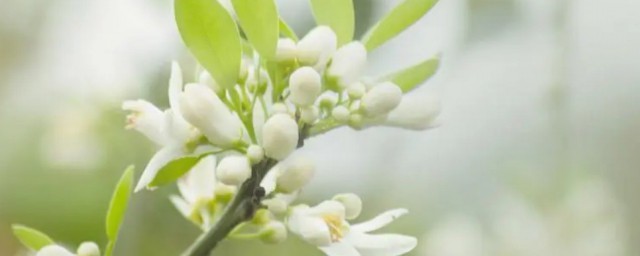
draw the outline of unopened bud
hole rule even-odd
[[[342,106],[338,106],[333,109],[331,114],[333,118],[334,118],[338,121],[344,123],[349,121],[350,113],[348,109],[346,107]]]
[[[299,62],[305,65],[314,66],[317,70],[325,67],[330,57],[336,49],[337,45],[337,35],[327,26],[318,26],[312,30],[303,38],[297,43],[297,54]]]
[[[370,90],[362,97],[361,102],[361,106],[367,116],[376,116],[383,115],[388,113],[398,106],[402,98],[402,92],[400,88],[396,85],[390,82],[385,82],[374,87]]]
[[[251,163],[257,163],[261,161],[264,157],[264,152],[263,148],[258,145],[250,145],[247,150],[247,156]]]
[[[282,199],[277,197],[269,199],[267,199],[262,201],[262,204],[267,207],[267,209],[275,214],[282,214],[286,212],[289,205],[289,203]]]
[[[347,92],[350,98],[353,99],[360,99],[366,92],[366,86],[361,82],[357,82],[352,84],[347,87]]]
[[[276,57],[276,61],[281,62],[286,62],[295,60],[297,53],[297,48],[296,43],[291,39],[287,38],[283,38],[278,40],[277,44]]]
[[[84,242],[78,247],[77,251],[77,255],[80,256],[100,256],[100,250],[97,244],[93,242]]]
[[[276,114],[280,113],[281,114],[288,114],[289,112],[288,108],[285,103],[279,102],[278,103],[274,103],[272,106],[272,113]]]
[[[296,149],[299,137],[299,133],[297,124],[288,114],[276,114],[268,119],[262,128],[263,140],[263,147],[266,156],[277,160],[281,160],[285,158]]]
[[[361,198],[357,195],[352,193],[347,193],[343,194],[339,194],[334,196],[333,200],[337,201],[343,204],[345,208],[345,218],[349,220],[356,219],[360,214],[362,210],[362,202]]]
[[[261,240],[266,243],[280,243],[286,240],[287,238],[287,231],[286,227],[282,222],[278,221],[272,221],[265,225],[265,226],[262,231]]]
[[[364,70],[366,66],[367,58],[367,51],[364,45],[360,42],[354,41],[341,47],[333,54],[330,66],[327,71],[328,76],[338,78],[336,79],[341,90],[357,81]]]
[[[286,165],[284,170],[277,180],[277,191],[285,193],[292,193],[300,189],[308,183],[312,178],[315,172],[315,166],[312,160],[308,158],[299,156],[293,159]]]
[[[216,170],[217,178],[223,183],[229,185],[239,185],[251,176],[251,167],[249,161],[246,156],[240,155],[231,155],[223,158],[220,162]]]
[[[302,67],[293,72],[290,77],[289,84],[289,89],[291,93],[289,98],[295,105],[300,106],[309,106],[313,104],[320,93],[322,84],[320,75],[313,68],[307,67]]]
[[[424,130],[433,127],[437,117],[440,113],[441,107],[440,99],[436,96],[431,94],[424,97],[404,97],[397,108],[390,112],[385,122],[386,125],[399,127],[414,130]]]
[[[270,211],[266,209],[259,209],[254,215],[253,219],[250,221],[254,224],[259,225],[263,225],[269,223],[272,217]]]
[[[210,88],[205,85],[199,84],[187,84],[184,91],[180,97],[180,110],[184,118],[203,133],[212,144],[225,147],[233,146],[241,137],[242,129],[242,124],[236,115],[227,108],[227,107]]]
[[[349,118],[349,125],[355,128],[361,128],[363,124],[363,116],[360,114],[356,113],[352,113]]]
[[[300,109],[300,117],[302,121],[308,124],[312,124],[318,119],[319,111],[317,107],[315,106],[311,106],[309,107],[305,107]]]

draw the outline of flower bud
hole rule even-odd
[[[63,247],[55,244],[51,244],[43,247],[39,249],[37,253],[34,255],[39,256],[75,256],[75,255]]]
[[[313,66],[317,69],[321,69],[325,67],[330,57],[337,48],[337,35],[327,26],[318,26],[312,30],[303,38],[297,43],[297,52],[298,60],[301,64]]]
[[[441,110],[440,101],[438,97],[434,95],[429,95],[425,97],[403,97],[397,108],[390,112],[385,122],[386,125],[399,127],[414,130],[424,130],[434,126],[434,122]]]
[[[360,99],[366,92],[366,86],[361,82],[357,82],[352,84],[347,87],[347,92],[350,98],[353,99]]]
[[[276,114],[269,118],[262,128],[263,140],[263,146],[266,156],[277,160],[281,160],[285,158],[296,149],[299,137],[299,133],[297,124],[288,114]]]
[[[274,244],[284,242],[287,238],[287,231],[286,227],[282,222],[278,221],[272,221],[265,225],[262,231],[261,240],[266,243],[270,243]]]
[[[93,242],[84,242],[78,247],[77,251],[77,255],[80,256],[100,256],[100,250],[97,244]]]
[[[212,77],[209,73],[208,71],[202,71],[199,76],[198,83],[203,84],[207,86],[213,90],[216,94],[220,94],[223,90],[223,86],[222,88]]]
[[[242,124],[236,115],[227,108],[227,107],[209,87],[201,84],[187,84],[184,91],[180,97],[180,109],[184,118],[190,123],[201,131],[211,143],[218,146],[227,147],[231,146],[241,138],[242,130]]]
[[[328,92],[324,94],[322,94],[319,98],[319,104],[320,108],[325,109],[331,109],[336,105],[338,101],[337,97],[334,93]]]
[[[342,106],[336,106],[332,111],[332,117],[336,119],[338,121],[344,123],[348,121],[349,121],[350,113],[348,109],[346,107]]]
[[[276,114],[280,113],[281,114],[288,114],[289,112],[288,108],[285,103],[279,102],[278,103],[274,103],[272,106],[272,113]]]
[[[320,75],[313,68],[307,67],[302,67],[293,72],[290,77],[289,82],[290,97],[289,98],[295,105],[300,106],[309,106],[313,104],[320,93],[322,84]]]
[[[327,71],[328,76],[337,78],[339,89],[343,89],[357,81],[366,67],[367,57],[367,51],[364,45],[360,42],[354,41],[341,47],[333,54],[330,66]]]
[[[249,73],[249,69],[252,68],[249,62],[249,61],[244,58],[241,59],[239,74],[238,78],[239,82],[240,83],[245,82],[248,77]]]
[[[276,198],[267,199],[262,201],[262,204],[267,207],[267,209],[275,214],[282,214],[286,212],[289,205],[290,204],[281,198],[275,197]]]
[[[360,128],[363,126],[363,122],[364,120],[362,115],[357,113],[352,113],[349,118],[349,125],[355,128]]]
[[[385,82],[374,87],[370,90],[362,97],[361,102],[361,106],[364,111],[365,115],[370,116],[375,116],[384,115],[388,113],[398,106],[401,100],[402,96],[402,92],[400,88],[396,85],[390,82]]]
[[[297,53],[297,48],[296,44],[292,39],[286,38],[282,38],[277,41],[276,57],[276,61],[281,62],[287,62],[295,60]]]
[[[250,145],[247,150],[247,156],[251,163],[256,163],[261,161],[264,157],[264,152],[263,148],[258,145]]]
[[[251,176],[251,167],[249,161],[246,156],[240,155],[231,155],[227,156],[221,160],[216,170],[216,174],[218,179],[223,183],[229,185],[239,185]]]
[[[301,108],[300,111],[300,119],[304,122],[308,124],[312,124],[318,119],[319,113],[319,109],[315,106],[311,106],[309,107]]]
[[[277,191],[282,192],[287,194],[292,193],[300,189],[308,183],[312,178],[315,172],[315,166],[312,160],[308,158],[304,157],[296,157],[290,160],[285,167],[281,175],[277,179]]]
[[[360,214],[362,210],[362,203],[361,199],[358,195],[351,193],[344,194],[339,194],[334,196],[333,200],[337,201],[343,204],[345,208],[345,219],[351,220],[356,219]]]
[[[256,211],[251,221],[253,225],[254,224],[259,225],[264,225],[270,222],[272,217],[270,211],[266,209],[260,209]]]

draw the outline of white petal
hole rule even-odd
[[[368,221],[357,224],[351,226],[351,231],[358,233],[364,233],[373,231],[381,228],[387,225],[396,219],[408,213],[408,209],[404,209],[396,209],[387,211],[383,213]]]
[[[180,197],[173,195],[172,194],[169,198],[172,203],[176,208],[184,217],[189,218],[191,214],[191,207],[187,201],[186,201]]]
[[[184,154],[183,150],[181,146],[168,146],[164,147],[154,154],[145,168],[135,188],[135,193],[143,189],[149,185],[153,180],[157,174],[159,170],[172,160],[178,158]]]
[[[214,195],[216,181],[215,172],[216,160],[214,156],[207,156],[199,161],[189,172],[178,181],[178,187],[183,196],[189,203],[194,204],[200,199],[212,199]]]
[[[394,110],[390,112],[385,122],[385,125],[414,130],[424,130],[435,126],[435,120],[441,110],[440,101],[437,96],[431,94],[421,97],[417,97],[414,95],[404,96],[398,106]]]
[[[175,143],[186,144],[190,140],[194,138],[200,134],[183,118],[179,112],[174,109],[169,109],[165,111],[165,128],[164,130],[169,138],[169,143]]]
[[[307,242],[316,246],[326,246],[331,244],[331,235],[330,230],[328,226],[323,219],[319,218],[303,217],[300,222],[299,229],[297,231],[291,230],[299,235]]]
[[[321,247],[318,248],[323,251],[326,255],[331,256],[361,256],[361,254],[351,245],[347,243],[343,242],[339,242],[337,243],[333,243],[329,246]]]
[[[121,109],[133,112],[127,116],[127,128],[136,130],[144,135],[155,143],[162,146],[168,143],[168,137],[164,130],[165,124],[165,116],[162,111],[150,102],[143,100],[130,100],[123,102]]]
[[[76,255],[72,253],[63,247],[58,245],[49,245],[40,249],[36,254],[36,256],[74,256]]]
[[[334,215],[338,216],[341,219],[345,219],[346,211],[345,206],[341,203],[337,201],[331,200],[327,200],[310,209],[310,213],[315,216]]]
[[[174,61],[172,63],[171,76],[170,74],[168,93],[171,108],[175,110],[175,111],[179,113],[179,98],[182,91],[183,84],[182,71],[178,63]]]
[[[363,233],[350,233],[348,237],[345,238],[346,242],[351,243],[358,251],[363,256],[393,256],[402,255],[414,249],[417,244],[417,239],[414,237],[395,234],[389,234],[371,235]]]

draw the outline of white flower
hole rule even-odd
[[[320,70],[324,68],[337,47],[337,37],[333,30],[326,26],[318,26],[312,30],[303,38],[297,43],[297,54],[299,62],[305,65],[312,66],[318,70]]]
[[[369,90],[361,99],[361,107],[364,111],[365,115],[370,116],[377,116],[384,115],[388,113],[398,106],[402,98],[402,92],[400,88],[396,85],[391,82],[385,82],[378,85]]]
[[[183,116],[190,123],[202,132],[212,144],[223,147],[231,147],[241,139],[242,133],[242,124],[238,117],[231,111],[227,107],[209,87],[201,84],[186,84],[184,91],[180,96],[179,106]]]
[[[77,251],[77,255],[80,256],[100,256],[100,250],[97,244],[93,242],[84,242],[78,247]]]
[[[313,68],[307,67],[302,67],[293,72],[290,77],[289,82],[290,98],[291,102],[298,106],[309,106],[313,104],[320,93],[322,84],[320,75]]]
[[[318,119],[319,115],[319,110],[317,106],[308,106],[310,107],[305,107],[300,109],[300,119],[304,122],[310,124],[312,124]]]
[[[339,202],[331,200],[321,203],[313,208],[304,205],[294,207],[287,221],[287,225],[292,232],[299,235],[306,241],[317,246],[326,254],[330,256],[345,256],[402,255],[412,250],[417,244],[417,240],[413,237],[395,234],[385,234],[373,235],[367,233],[383,227],[399,217],[407,213],[406,209],[391,210],[381,214],[373,219],[359,224],[351,225],[345,221],[345,206]]]
[[[136,186],[135,191],[139,191],[147,186],[153,180],[160,169],[172,160],[186,154],[185,144],[199,136],[197,131],[180,115],[178,100],[182,86],[182,77],[181,70],[178,64],[174,62],[172,68],[168,91],[171,108],[163,112],[152,104],[144,100],[126,101],[123,103],[122,108],[132,112],[127,118],[127,127],[138,131],[146,136],[161,147],[150,160],[145,168],[141,177]]]
[[[327,74],[330,77],[337,79],[339,89],[341,90],[354,83],[357,82],[366,66],[367,58],[367,51],[364,45],[360,42],[354,41],[341,47],[333,54],[330,66],[328,67]]]
[[[59,245],[48,245],[40,249],[36,254],[36,256],[100,256],[100,250],[97,244],[93,242],[84,242],[77,248],[77,255],[71,252],[65,248]]]
[[[215,198],[216,187],[218,184],[216,177],[216,160],[214,156],[207,156],[200,160],[191,170],[178,180],[177,184],[181,197],[174,195],[170,196],[170,200],[183,216],[201,225],[203,229],[209,227],[211,213],[208,206]]]
[[[282,38],[277,41],[276,57],[276,61],[281,62],[291,61],[295,59],[297,54],[297,46],[295,42],[291,39],[287,38]]]
[[[220,162],[217,168],[216,173],[218,179],[224,184],[237,186],[239,185],[251,176],[251,168],[249,160],[246,156],[242,155],[230,155],[223,158]]]
[[[312,160],[306,157],[297,156],[283,164],[284,166],[278,176],[276,180],[276,190],[287,194],[296,192],[308,183],[312,178],[315,172],[315,166]]]
[[[36,254],[36,256],[76,256],[75,254],[69,251],[63,247],[58,245],[47,245],[39,250]]]
[[[414,130],[424,130],[435,126],[434,122],[441,109],[440,101],[438,97],[430,94],[424,97],[403,97],[399,105],[394,110],[390,112],[387,118],[384,122],[385,125],[399,127]]]
[[[285,158],[296,149],[299,137],[299,133],[297,124],[288,114],[276,114],[267,120],[262,129],[262,134],[263,146],[266,156],[277,160],[281,160]]]

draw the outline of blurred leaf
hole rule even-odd
[[[291,39],[295,42],[297,42],[299,39],[294,30],[280,17],[279,22],[279,27],[280,33],[286,37]]]
[[[197,164],[201,157],[199,156],[186,156],[173,160],[159,170],[157,174],[153,180],[149,185],[149,187],[155,187],[165,185],[171,183],[175,181],[191,169],[195,165]]]
[[[273,59],[275,55],[277,43],[279,36],[279,17],[275,1],[273,0],[232,0],[232,3],[244,32],[246,35],[249,41],[263,58],[269,59]]]
[[[124,172],[114,190],[110,203],[106,218],[106,233],[109,240],[109,243],[106,249],[105,255],[111,255],[114,246],[123,220],[129,200],[131,194],[134,176],[134,166],[129,166]]]
[[[426,60],[422,62],[391,74],[386,76],[379,80],[387,81],[391,81],[400,87],[405,93],[410,91],[426,81],[435,74],[439,66],[440,61],[439,58],[431,58],[433,59]]]
[[[35,251],[37,251],[44,247],[55,243],[50,237],[43,233],[37,230],[18,224],[14,224],[12,227],[14,234],[24,246]]]
[[[366,33],[362,40],[369,51],[374,49],[383,44],[390,39],[396,36],[401,32],[417,21],[423,16],[436,4],[438,0],[405,0],[392,10]]]
[[[175,16],[178,28],[182,38],[188,48],[199,62],[213,77],[217,83],[226,88],[229,88],[235,85],[239,74],[242,50],[239,32],[235,21],[225,8],[218,1],[208,0],[175,0]]]
[[[317,24],[329,26],[337,35],[338,43],[339,46],[351,41],[353,38],[355,27],[355,17],[354,13],[353,0],[311,0],[312,9]]]

